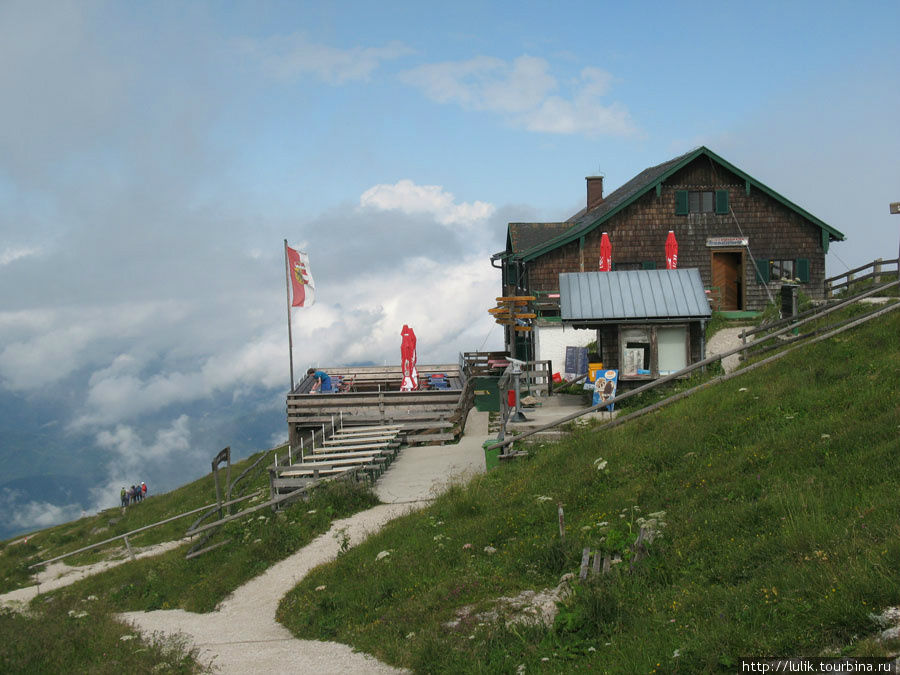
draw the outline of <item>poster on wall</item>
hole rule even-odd
[[[594,392],[592,402],[594,406],[598,405],[615,397],[616,393],[618,376],[618,370],[612,369],[607,369],[597,373],[596,379],[594,385]],[[611,412],[614,407],[613,403],[607,409]]]

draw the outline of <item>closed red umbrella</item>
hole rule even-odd
[[[666,269],[677,269],[678,244],[673,231],[669,230],[665,245],[666,265]]]
[[[611,263],[612,247],[607,233],[603,231],[601,239],[600,248],[599,271],[606,272],[611,271]]]
[[[416,366],[416,337],[413,329],[404,324],[401,333],[402,338],[401,349],[401,357],[403,377],[403,381],[401,387],[401,391],[409,391],[418,389],[418,376]]]

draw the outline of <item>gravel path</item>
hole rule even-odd
[[[340,538],[346,533],[352,546],[359,543],[390,520],[416,507],[409,504],[387,504],[378,506],[345,519],[334,522],[330,530],[290,557],[278,563],[234,592],[213,613],[199,614],[178,610],[123,613],[121,617],[143,633],[184,634],[199,651],[198,661],[213,668],[216,672],[241,674],[266,673],[404,673],[339,643],[295,639],[290,632],[275,620],[275,613],[282,596],[292,588],[314,567],[334,559],[340,550]]]
[[[739,336],[746,327],[737,327],[735,328],[724,328],[715,333],[709,341],[707,345],[707,357],[714,356],[738,347],[743,343]],[[735,370],[738,366],[740,362],[739,353],[723,358],[722,363],[725,373],[729,373]]]
[[[41,592],[45,593],[68,585],[87,577],[104,571],[129,561],[130,559],[122,548],[121,557],[83,566],[70,566],[62,562],[51,563],[35,575],[36,585],[31,586],[9,592],[0,596],[0,605],[17,609],[22,609],[35,597]],[[136,558],[144,558],[161,554],[183,544],[185,540],[176,540],[134,550]]]
[[[274,619],[280,599],[312,569],[337,557],[341,538],[348,537],[351,545],[356,545],[394,518],[424,506],[450,483],[485,470],[482,444],[487,438],[487,412],[469,414],[464,436],[457,445],[405,448],[375,486],[380,500],[388,502],[334,523],[328,532],[235,591],[210,614],[197,614],[179,610],[125,613],[119,616],[144,634],[182,634],[199,650],[198,661],[218,672],[239,674],[269,673],[405,673],[340,643],[295,639],[290,632]]]

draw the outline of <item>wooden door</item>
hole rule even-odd
[[[742,261],[742,251],[717,251],[712,253],[712,263],[713,309],[720,311],[733,311],[742,309],[743,305],[741,276],[743,268]]]

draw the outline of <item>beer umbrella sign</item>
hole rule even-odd
[[[600,248],[599,271],[604,272],[611,271],[611,261],[612,249],[610,240],[607,233],[603,231],[601,238]]]
[[[678,244],[673,231],[669,230],[665,246],[666,268],[672,270],[677,269]]]

